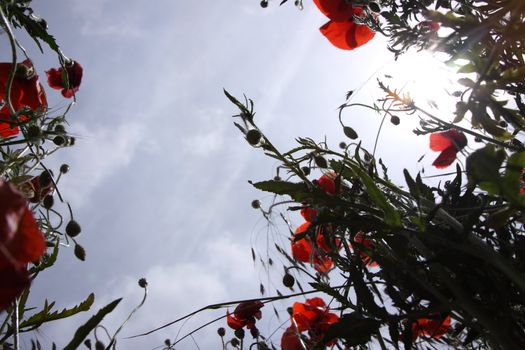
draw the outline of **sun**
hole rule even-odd
[[[417,106],[430,112],[443,120],[452,121],[455,110],[455,106],[458,99],[458,91],[462,91],[462,86],[457,82],[458,78],[457,71],[461,62],[447,62],[448,56],[426,51],[419,51],[417,52],[409,52],[403,55],[393,62],[387,65],[383,71],[383,83],[393,89],[402,95],[408,95],[414,102]]]

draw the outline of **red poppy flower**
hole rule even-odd
[[[281,338],[281,350],[304,350],[303,345],[300,340],[301,336],[300,332],[298,332],[297,328],[292,325],[286,329]],[[310,347],[303,341],[308,349]]]
[[[328,308],[323,300],[316,296],[315,298],[307,299],[305,303],[301,303],[297,302],[293,304],[292,311],[292,324],[296,327],[298,332],[308,331],[309,337],[315,342],[321,339],[332,324],[337,322],[339,318],[336,314],[330,313]]]
[[[0,290],[0,311],[29,284],[29,280],[26,267],[28,263],[35,261],[45,253],[46,246],[44,238],[40,231],[37,223],[28,207],[25,199],[21,193],[13,186],[6,182],[0,181],[0,272],[2,283]]]
[[[428,33],[433,33],[437,32],[440,28],[440,24],[437,22],[429,20],[424,20],[426,21],[421,21],[418,25],[419,28],[424,31]]]
[[[363,9],[359,7],[353,7],[351,3],[344,0],[313,0],[322,13],[326,15],[331,20],[320,28],[321,33],[335,46],[341,49],[348,50],[354,49],[368,42],[375,36],[375,32],[366,25],[356,23],[353,16],[362,16]]]
[[[253,329],[255,326],[256,319],[261,319],[262,315],[260,309],[265,305],[259,301],[249,301],[240,303],[234,310],[233,314],[230,314],[227,310],[227,323],[229,327],[236,330],[245,327],[245,326],[249,329]]]
[[[360,232],[359,232],[355,235],[354,240],[354,242],[360,244],[364,249],[369,250],[374,249],[374,242],[370,239],[366,238],[364,233]],[[378,263],[371,258],[366,252],[360,251],[360,257],[364,264],[370,267],[377,267]]]
[[[295,236],[305,232],[310,227],[311,223],[305,222],[295,230],[291,245],[292,256],[295,260],[303,262],[311,263],[318,272],[322,273],[326,273],[333,265],[332,259],[325,253],[331,252],[331,248],[326,244],[325,239],[322,233],[318,230],[316,237],[316,241],[317,247],[314,246],[309,236],[305,236],[299,239],[295,240]]]
[[[467,138],[463,133],[453,129],[442,132],[434,133],[430,135],[430,148],[434,151],[441,151],[441,154],[434,160],[435,161],[431,164],[437,168],[445,168],[452,164],[456,158],[458,152],[462,150],[467,144]]]
[[[53,187],[53,183],[51,181],[49,185],[48,185],[42,188],[40,182],[40,177],[38,176],[34,176],[29,182],[29,191],[31,196],[28,196],[28,200],[33,203],[39,203],[42,199],[43,198],[52,191]]]
[[[65,63],[65,72],[63,67],[55,68],[46,71],[49,86],[54,89],[61,90],[62,95],[66,98],[72,98],[79,89],[81,83],[83,72],[83,67],[76,61],[72,60]]]
[[[38,76],[34,71],[33,63],[29,59],[17,64],[16,72],[11,86],[10,101],[16,112],[25,106],[35,111],[44,112],[47,106],[47,102],[45,93],[39,81]],[[4,138],[18,134],[19,130],[18,126],[10,124],[11,119],[11,115],[7,101],[7,87],[8,77],[12,67],[12,63],[0,63],[0,99],[5,103],[0,110],[0,136]],[[21,121],[26,120],[27,116],[18,116]]]
[[[451,320],[451,316],[447,316],[444,318],[422,318],[417,320],[416,322],[412,323],[412,334],[414,339],[421,335],[425,335],[433,338],[438,339],[448,332],[450,328]]]

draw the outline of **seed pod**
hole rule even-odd
[[[58,125],[55,125],[54,130],[56,133],[65,133],[66,131],[64,125],[60,124],[56,124]]]
[[[70,170],[70,166],[67,164],[62,164],[60,167],[60,172],[64,174],[65,174]]]
[[[30,139],[34,139],[39,138],[42,136],[42,132],[39,126],[35,125],[32,125],[27,128],[27,137]]]
[[[400,123],[400,118],[397,116],[391,116],[391,120],[390,118],[391,123],[395,125],[399,125]]]
[[[217,332],[220,337],[224,337],[226,332],[225,333],[225,328],[221,327],[217,329]]]
[[[49,171],[45,170],[39,175],[39,182],[40,188],[44,188],[49,187],[52,183],[52,175]]]
[[[43,200],[43,204],[44,208],[49,209],[53,206],[54,202],[54,199],[52,195],[46,195]]]
[[[305,166],[306,167],[301,167],[301,170],[305,176],[308,176],[310,173],[310,168]]]
[[[378,3],[374,2],[370,2],[368,5],[369,9],[373,12],[375,13],[379,13],[381,10],[381,9]]]
[[[252,208],[255,209],[259,209],[261,205],[260,201],[258,200],[253,200],[251,203]]]
[[[316,165],[320,168],[327,168],[328,166],[328,164],[325,158],[319,155],[315,155],[317,156],[314,156],[314,161]]]
[[[75,237],[79,235],[81,231],[81,227],[80,226],[75,220],[72,220],[68,222],[68,223],[65,230],[67,235],[71,237]]]
[[[144,278],[140,278],[138,281],[138,285],[142,288],[146,288],[148,284],[146,279]]]
[[[259,143],[262,136],[260,132],[259,131],[255,129],[250,129],[246,134],[246,138],[250,145],[254,146],[258,144]]]
[[[99,340],[97,340],[95,344],[95,350],[105,350],[106,348],[104,344]]]
[[[232,346],[234,347],[238,347],[240,343],[238,339],[236,338],[232,338],[231,341],[230,340]]]
[[[295,282],[295,280],[293,276],[287,273],[284,276],[282,281],[284,286],[289,287],[287,288],[292,288]]]
[[[260,2],[260,6],[263,8],[267,8],[268,4],[268,1],[267,0],[263,0]]]
[[[245,333],[244,329],[240,328],[238,329],[236,329],[234,333],[237,338],[242,339],[245,337]]]
[[[62,136],[58,135],[53,138],[53,143],[58,146],[62,146],[66,144],[67,140],[67,139]]]
[[[76,244],[74,248],[74,253],[77,258],[82,261],[85,261],[86,255],[85,249],[80,245],[78,244]]]

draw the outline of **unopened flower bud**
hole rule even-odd
[[[56,124],[58,125],[55,125],[54,130],[57,133],[65,133],[66,130],[65,129],[64,125],[60,124]]]
[[[294,314],[293,313],[293,308],[292,307],[288,307],[287,310],[287,311],[289,314],[290,315]]]
[[[224,337],[226,333],[225,330],[225,328],[221,327],[217,329],[217,332],[220,337]]]
[[[260,201],[258,200],[253,200],[251,203],[252,208],[255,209],[259,209],[261,205]]]
[[[268,2],[267,0],[263,0],[260,2],[260,6],[263,8],[266,8],[268,6]]]
[[[60,167],[60,172],[64,174],[66,174],[70,169],[69,165],[67,164],[62,164]]]
[[[67,140],[65,137],[58,135],[53,138],[53,143],[58,146],[62,146],[66,144]]]
[[[171,346],[171,341],[168,337],[166,340],[165,338],[164,344],[169,347]]]
[[[36,125],[30,125],[27,129],[27,137],[30,139],[37,139],[41,137],[42,136],[42,132],[40,127]]]
[[[244,329],[240,328],[234,331],[235,336],[240,339],[243,339],[245,337],[245,333]]]
[[[91,345],[91,341],[90,339],[86,339],[84,342],[84,345],[89,349],[91,349],[92,343]]]
[[[45,170],[39,175],[39,182],[40,188],[44,188],[49,187],[52,183],[52,175],[49,171]]]
[[[52,195],[46,195],[43,200],[43,204],[44,208],[49,209],[53,206],[54,202],[54,199]]]
[[[306,167],[301,167],[301,170],[305,176],[308,176],[310,173],[310,168],[305,166]]]
[[[260,334],[259,330],[258,330],[255,326],[250,329],[250,333],[254,339],[258,338]]]
[[[369,9],[373,12],[378,13],[382,10],[381,9],[378,3],[374,2],[370,2],[368,5]]]
[[[78,244],[76,244],[74,248],[74,253],[77,258],[82,261],[85,261],[86,255],[85,249],[80,245]]]
[[[286,273],[283,278],[283,285],[289,288],[293,287],[295,280],[293,276],[287,273]]]
[[[246,134],[246,138],[249,143],[253,146],[254,146],[258,144],[260,140],[262,135],[261,134],[258,130],[254,129],[250,129]]]
[[[71,237],[75,237],[79,235],[81,231],[81,227],[80,226],[75,220],[72,220],[68,222],[68,223],[65,230],[67,235]]]
[[[95,350],[105,350],[106,348],[104,344],[105,343],[103,343],[99,340],[97,340],[95,344]]]
[[[391,123],[395,125],[399,125],[400,123],[400,118],[397,116],[391,116],[391,120],[390,118]]]
[[[230,340],[232,346],[234,347],[238,347],[240,343],[238,339],[236,338],[232,338],[231,341]]]
[[[340,142],[339,144],[339,148],[344,149],[348,148],[347,147],[347,144],[344,142]]]
[[[148,284],[146,279],[144,278],[140,278],[138,281],[138,285],[142,288],[146,288]]]
[[[314,156],[314,161],[316,165],[320,168],[327,168],[328,166],[328,164],[325,158],[319,155],[315,155],[317,156]]]

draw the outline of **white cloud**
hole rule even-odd
[[[139,147],[156,147],[150,143],[144,143],[143,126],[136,122],[125,122],[116,126],[107,125],[101,126],[90,126],[83,124],[75,124],[73,134],[78,136],[73,152],[66,161],[72,169],[61,181],[60,187],[67,193],[67,200],[71,201],[77,208],[90,198],[90,193],[117,171],[130,163]]]

